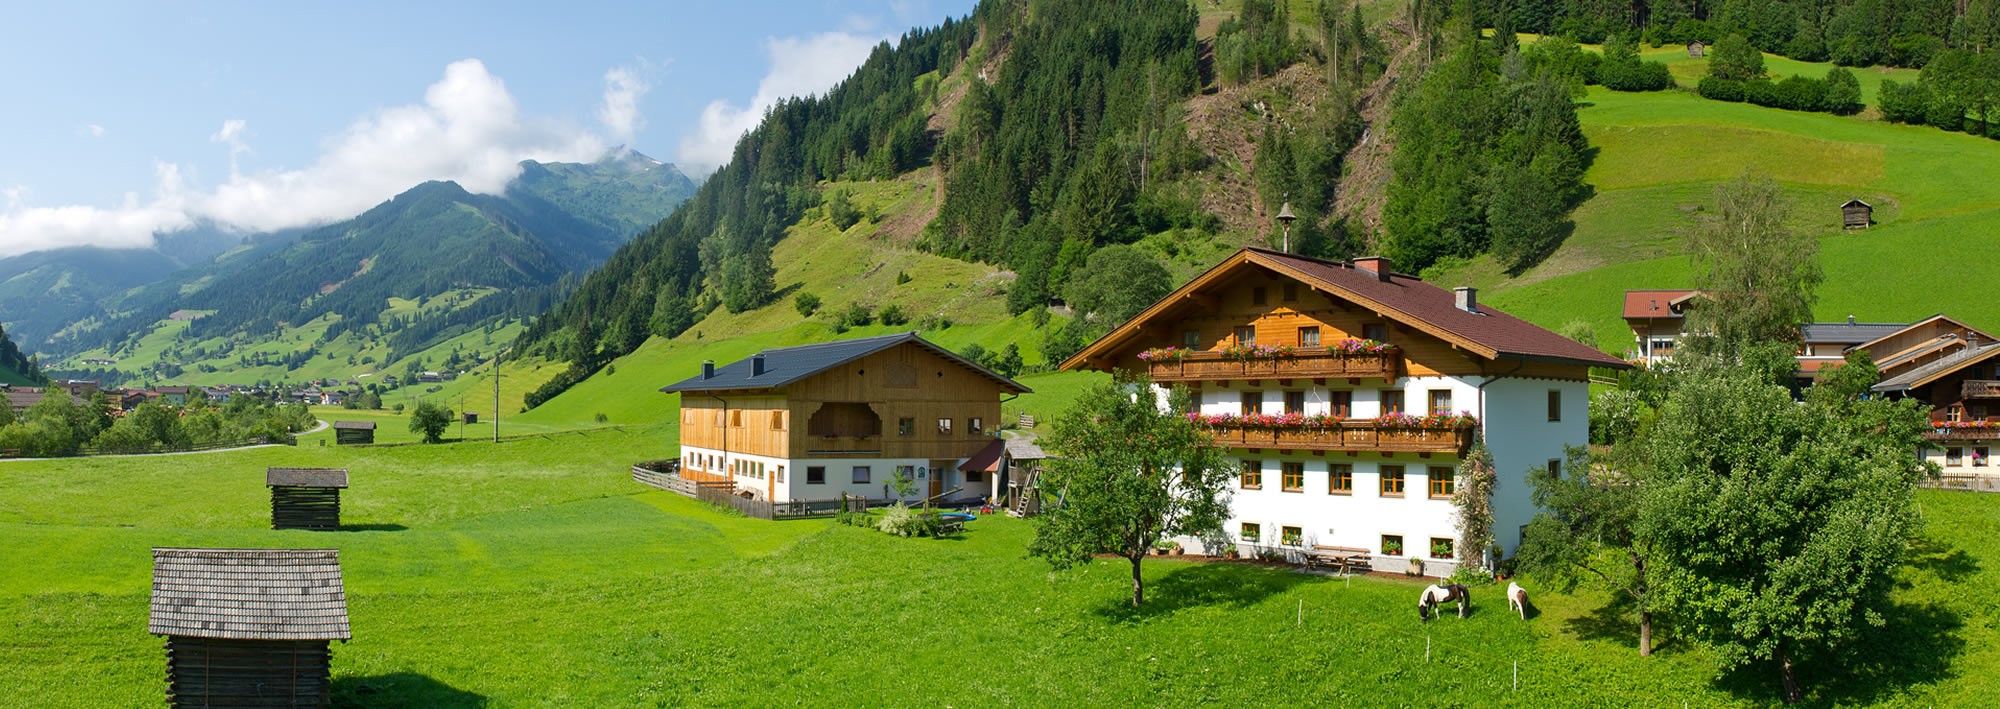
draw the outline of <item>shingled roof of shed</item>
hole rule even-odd
[[[336,549],[213,549],[155,548],[149,633],[157,635],[249,640],[343,640],[351,638],[344,587]]]
[[[267,469],[267,487],[348,488],[348,470],[344,468],[294,468],[272,467]]]
[[[369,421],[336,421],[332,423],[332,427],[336,429],[369,430],[373,431],[376,427],[375,422]]]

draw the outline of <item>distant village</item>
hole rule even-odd
[[[191,400],[223,405],[240,396],[280,404],[301,403],[318,406],[347,406],[351,403],[358,404],[369,395],[408,384],[432,384],[454,381],[461,373],[454,371],[424,371],[409,383],[394,375],[384,375],[378,383],[363,384],[356,379],[327,379],[271,385],[158,385],[135,387],[103,387],[98,380],[66,379],[43,386],[11,386],[0,383],[0,393],[14,412],[21,413],[51,394],[66,394],[80,406],[101,393],[114,416],[129,412],[150,401],[176,406],[187,406]]]

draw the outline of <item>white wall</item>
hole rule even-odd
[[[1921,459],[1936,464],[1945,475],[1968,475],[1973,474],[2000,475],[2000,461],[1995,461],[1991,456],[2000,453],[2000,435],[1994,440],[1964,440],[1927,442],[1921,451]],[[1951,463],[1947,449],[1958,449],[1959,456],[1956,463]],[[1976,451],[1987,454],[1982,458],[1975,458]]]
[[[1582,446],[1588,443],[1588,385],[1584,382],[1501,378],[1486,386],[1482,420],[1486,443],[1494,459],[1497,481],[1494,496],[1494,539],[1510,557],[1520,544],[1521,530],[1535,515],[1528,478],[1529,469],[1545,467],[1550,459],[1566,460],[1565,446]],[[1561,421],[1548,422],[1547,396],[1550,389],[1561,392]]]
[[[1232,449],[1226,453],[1231,463],[1247,459],[1259,461],[1264,472],[1262,489],[1240,489],[1240,476],[1231,481],[1231,518],[1224,527],[1232,543],[1246,555],[1256,548],[1281,546],[1283,526],[1301,527],[1301,548],[1317,545],[1361,548],[1382,557],[1382,534],[1403,535],[1405,548],[1398,559],[1414,556],[1430,559],[1430,538],[1456,539],[1456,511],[1449,500],[1428,498],[1428,467],[1456,467],[1456,457],[1437,455],[1424,459],[1408,452],[1387,456],[1377,453],[1354,455],[1330,452],[1324,457],[1297,452],[1283,457],[1268,449],[1258,453]],[[1385,497],[1380,494],[1380,470],[1382,465],[1402,465],[1405,469],[1405,497]],[[1353,466],[1353,492],[1345,496],[1329,493],[1330,466],[1335,463]],[[1282,489],[1282,462],[1304,462],[1305,484],[1297,493]],[[1262,537],[1254,544],[1241,538],[1241,525],[1247,521],[1261,525]],[[1183,540],[1183,544],[1200,554],[1221,551],[1201,549],[1197,540]]]

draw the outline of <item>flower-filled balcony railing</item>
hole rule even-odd
[[[1441,453],[1461,455],[1470,447],[1478,421],[1469,414],[1418,416],[1394,413],[1377,419],[1349,419],[1327,414],[1292,414],[1211,415],[1189,414],[1189,419],[1209,430],[1216,445],[1235,448]]]
[[[1298,347],[1283,345],[1231,345],[1215,350],[1198,350],[1180,347],[1154,348],[1137,355],[1145,363],[1153,380],[1157,382],[1241,380],[1282,378],[1375,378],[1393,380],[1398,376],[1401,351],[1395,346],[1371,340],[1347,339],[1328,346]]]
[[[1932,430],[1924,434],[1925,439],[1935,441],[1966,440],[2000,440],[2000,421],[1987,419],[1983,420],[1951,421],[1941,420],[1932,422]]]

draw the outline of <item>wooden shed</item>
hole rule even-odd
[[[330,702],[330,641],[351,639],[344,587],[336,550],[155,548],[148,633],[167,637],[167,700],[172,707],[324,707]]]
[[[463,424],[469,425],[478,424],[478,413],[471,411],[463,411],[461,414]]]
[[[1705,56],[1705,46],[1700,40],[1695,40],[1687,43],[1686,48],[1688,56],[1692,58],[1701,58]]]
[[[1851,199],[1841,206],[1844,229],[1866,229],[1872,225],[1872,205],[1858,199]]]
[[[335,530],[339,528],[341,490],[348,486],[348,471],[344,469],[320,468],[274,468],[267,468],[267,486],[271,489],[272,529]]]
[[[367,444],[373,444],[376,423],[368,421],[335,421],[332,425],[335,431],[336,443],[340,445]]]

